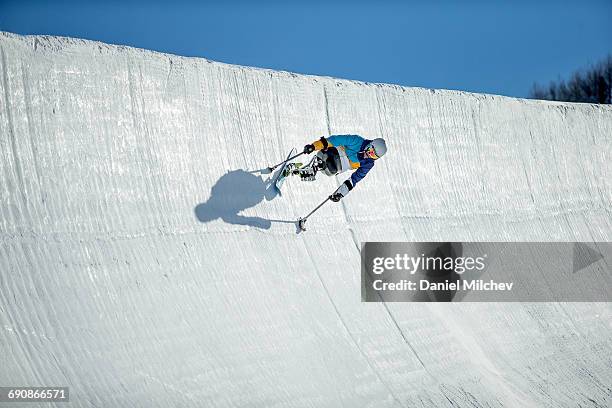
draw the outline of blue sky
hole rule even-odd
[[[375,82],[393,83],[408,86],[454,89],[525,97],[533,82],[547,83],[560,77],[566,78],[575,70],[596,62],[612,51],[612,0],[563,1],[525,1],[378,1],[319,0],[215,1],[91,1],[0,0],[0,30],[23,34],[44,34],[77,37],[133,46],[188,56],[198,56],[229,63]]]

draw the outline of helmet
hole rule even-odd
[[[376,156],[378,156],[378,158],[382,157],[387,151],[387,148],[385,140],[381,138],[376,138],[369,144],[374,148]]]

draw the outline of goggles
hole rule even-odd
[[[365,148],[364,152],[367,157],[374,159],[378,159],[380,157],[378,157],[374,148],[372,145],[369,145]]]

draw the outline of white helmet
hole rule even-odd
[[[387,148],[385,140],[381,138],[375,138],[370,144],[374,149],[375,153],[378,158],[380,158],[387,152]]]

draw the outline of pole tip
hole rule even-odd
[[[305,225],[306,219],[304,219],[300,217],[297,222],[298,222],[298,227],[299,227],[301,231],[306,231],[306,229]]]

